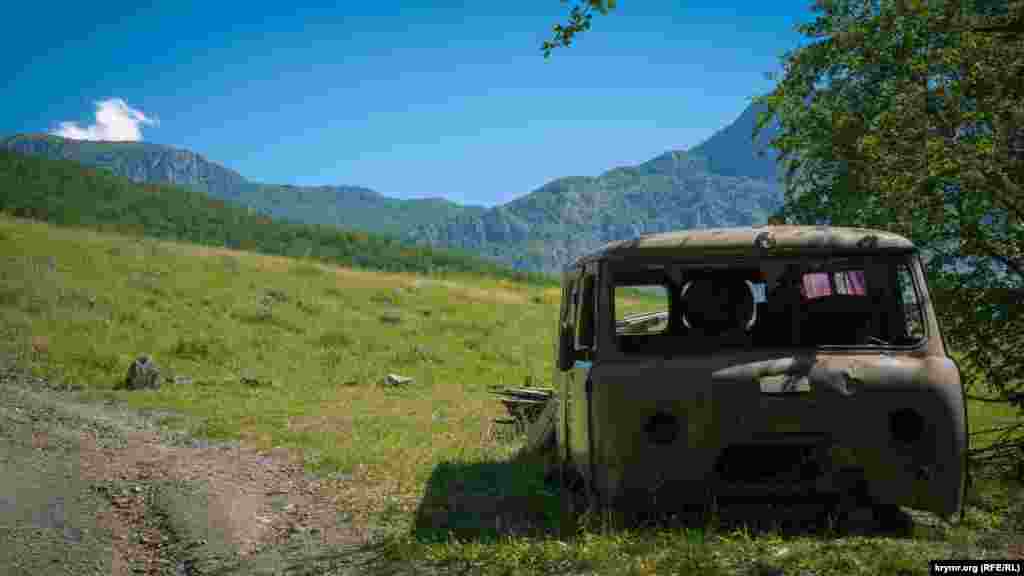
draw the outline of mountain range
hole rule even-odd
[[[465,213],[483,213],[485,208],[477,206],[463,206],[442,198],[433,198],[404,200],[385,196],[368,188],[356,186],[301,186],[266,184],[249,181],[237,172],[209,160],[194,152],[163,145],[143,142],[107,142],[76,140],[43,134],[25,134],[0,139],[0,148],[51,159],[73,160],[90,167],[103,168],[137,182],[180,185],[216,198],[242,204],[259,213],[279,219],[310,224],[320,224],[400,236],[406,231],[415,227]]]
[[[686,151],[669,151],[639,165],[615,168],[595,177],[577,176],[558,178],[508,203],[489,208],[461,205],[441,198],[396,199],[361,186],[299,186],[258,183],[190,151],[152,143],[77,141],[50,135],[26,134],[0,139],[0,148],[47,158],[73,160],[90,167],[100,167],[137,182],[176,184],[221,199],[248,206],[250,210],[279,219],[387,234],[412,242],[472,251],[520,269],[551,272],[558,270],[577,256],[610,241],[674,229],[761,224],[782,202],[781,186],[777,182],[774,152],[766,146],[777,130],[771,125],[754,141],[751,137],[757,114],[765,108],[752,104],[735,121],[698,146]]]

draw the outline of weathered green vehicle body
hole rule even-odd
[[[960,511],[964,491],[967,439],[965,401],[959,371],[945,349],[915,246],[903,237],[879,231],[832,227],[767,226],[748,228],[699,230],[652,235],[608,245],[570,265],[564,273],[554,382],[560,399],[556,433],[557,456],[564,478],[572,479],[597,506],[701,501],[712,493],[835,493],[859,489],[875,503],[913,507],[948,517]],[[665,296],[665,310],[625,317],[615,310],[639,293],[637,286]],[[754,294],[750,297],[724,290],[743,281]],[[758,289],[762,289],[771,295],[756,303]],[[740,311],[730,317],[728,301]]]

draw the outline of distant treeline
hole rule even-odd
[[[64,226],[80,226],[106,231],[239,249],[286,256],[312,258],[351,267],[397,272],[434,273],[469,273],[536,284],[556,284],[557,280],[547,275],[515,270],[464,252],[416,245],[386,236],[317,225],[306,225],[274,220],[243,207],[175,186],[136,183],[102,169],[87,168],[73,161],[47,159],[0,150],[0,211]]]

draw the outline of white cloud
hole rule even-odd
[[[95,123],[84,127],[73,121],[61,122],[58,128],[52,131],[52,134],[72,139],[83,140],[124,141],[137,141],[142,139],[141,127],[144,125],[155,126],[159,124],[158,119],[145,115],[142,111],[131,108],[123,99],[118,98],[96,101]]]

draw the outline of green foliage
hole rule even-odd
[[[785,74],[772,92],[758,99],[771,110],[761,116],[761,126],[777,117],[780,134],[772,141],[787,169],[786,201],[780,217],[792,223],[826,223],[875,227],[905,234],[924,250],[933,295],[948,342],[959,357],[969,391],[1015,401],[1024,409],[1024,317],[1021,304],[1024,293],[1024,88],[1024,39],[1021,35],[1000,37],[976,30],[986,18],[975,9],[983,3],[822,0],[815,4],[816,20],[799,28],[811,42],[784,57]],[[1017,423],[1007,441],[1024,447],[1024,423]],[[985,2],[1021,13],[1024,3]]]
[[[539,274],[516,271],[461,252],[417,246],[384,235],[344,230],[322,225],[306,225],[274,221],[240,206],[175,186],[151,184],[138,184],[100,169],[89,169],[70,161],[49,159],[0,150],[0,209],[15,216],[32,218],[60,225],[81,226],[101,230],[281,255],[304,257],[354,267],[398,272],[445,273],[468,273],[552,285],[554,280]],[[296,273],[308,274],[312,270],[308,266],[296,268]]]
[[[593,12],[597,12],[603,15],[616,7],[616,0],[585,0],[572,6],[569,12],[567,24],[554,24],[552,38],[543,42],[541,49],[545,58],[549,57],[552,50],[561,47],[569,47],[576,36],[581,33],[590,29]],[[560,0],[564,3],[568,3],[568,0]]]

